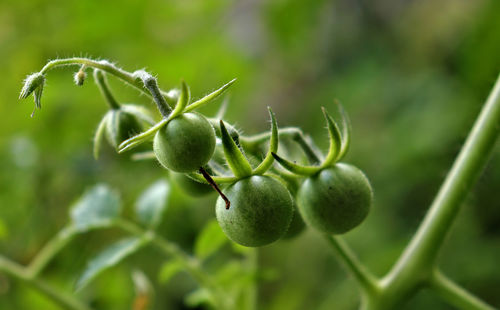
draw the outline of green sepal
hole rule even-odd
[[[230,168],[236,177],[244,177],[248,176],[252,174],[252,167],[248,161],[229,134],[222,120],[220,122],[221,138],[225,156],[228,164]]]
[[[214,118],[216,119],[220,119],[224,118],[225,114],[226,114],[227,108],[229,104],[229,100],[230,96],[228,95],[226,95],[223,100]]]
[[[118,153],[121,153],[127,150],[135,147],[147,141],[153,137],[156,133],[158,131],[170,121],[170,118],[165,118],[146,131],[126,140],[121,143],[118,148]]]
[[[350,143],[350,137],[352,128],[351,125],[350,119],[348,115],[343,107],[338,100],[334,100],[337,108],[338,109],[342,119],[342,145],[339,154],[337,158],[337,161],[339,161],[344,157],[348,150]]]
[[[272,155],[280,165],[289,171],[296,174],[308,176],[316,174],[317,172],[321,170],[321,168],[317,166],[306,166],[300,165],[280,157],[276,153],[272,153]]]
[[[173,118],[181,114],[184,110],[188,104],[191,96],[189,87],[188,86],[185,81],[182,81],[181,93],[177,101],[176,105],[169,118]]]
[[[273,164],[274,160],[272,153],[276,153],[278,150],[278,146],[279,142],[277,120],[276,122],[275,116],[270,107],[267,108],[269,112],[271,120],[271,134],[270,141],[269,150],[265,158],[253,172],[253,174],[260,175],[264,174],[271,166]]]
[[[237,79],[234,79],[224,85],[220,88],[213,92],[196,101],[189,105],[188,105],[184,111],[186,113],[194,110],[206,104],[215,99],[225,92],[236,80]]]
[[[34,101],[36,108],[41,109],[41,100],[44,87],[44,85],[45,79],[44,79],[40,86],[38,86],[35,90],[33,94],[34,94]]]
[[[342,142],[342,137],[339,129],[335,121],[333,120],[324,107],[322,107],[322,110],[327,123],[329,135],[330,140],[328,153],[322,165],[324,167],[333,165],[336,161],[338,157],[341,148]]]
[[[107,112],[100,122],[95,133],[93,141],[93,154],[95,159],[97,160],[99,156],[100,149],[105,134],[105,130],[107,126],[109,115]]]

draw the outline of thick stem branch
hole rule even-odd
[[[500,132],[500,77],[499,77],[464,145],[418,230],[391,271],[384,279],[384,284],[394,297],[400,299],[410,294],[431,277],[439,251],[464,199],[480,175],[488,160]]]

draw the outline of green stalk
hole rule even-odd
[[[449,279],[443,274],[440,271],[436,270],[433,274],[429,283],[431,289],[432,289],[445,300],[459,309],[468,310],[494,310],[494,308],[484,302]]]
[[[345,266],[350,274],[352,274],[359,284],[364,294],[371,296],[377,296],[381,288],[380,287],[376,278],[369,271],[358,259],[354,253],[343,239],[339,237],[328,235],[325,236],[330,245],[334,250],[341,261]]]
[[[129,84],[133,86],[148,96],[152,97],[152,94],[144,88],[144,84],[141,80],[136,78],[133,74],[122,69],[118,67],[106,60],[101,60],[99,61],[86,58],[78,57],[71,58],[61,59],[56,59],[49,62],[44,66],[40,72],[42,74],[44,74],[53,68],[62,66],[79,65],[85,65],[88,67],[99,69],[113,75]],[[161,93],[170,106],[174,106],[176,102],[176,98],[170,97],[167,92],[161,91]]]
[[[3,271],[13,277],[27,284],[40,292],[65,309],[78,310],[91,310],[91,308],[75,298],[75,297],[65,293],[60,290],[33,276],[26,270],[26,268],[0,255],[0,271]]]
[[[203,270],[199,261],[195,258],[187,254],[175,244],[158,235],[152,231],[147,231],[130,221],[123,219],[115,220],[116,225],[123,230],[138,237],[142,237],[146,234],[150,235],[152,244],[158,249],[166,255],[178,260],[183,265],[183,269],[191,275],[200,285],[208,290],[212,294],[216,309],[230,309],[229,305],[230,301],[225,296],[221,290],[215,285],[208,274]]]
[[[480,175],[488,160],[500,132],[500,75],[497,81],[452,168],[418,230],[401,256],[383,282],[392,306],[396,305],[414,292],[419,286],[424,284],[431,278],[439,251],[464,199]]]
[[[107,80],[102,70],[97,69],[95,70],[94,71],[94,77],[95,81],[103,96],[105,97],[106,101],[111,109],[115,109],[116,110],[120,108],[120,105],[114,97],[111,92],[108,85]]]
[[[42,249],[35,257],[31,262],[27,268],[27,272],[32,276],[38,276],[43,269],[47,266],[57,253],[71,241],[77,233],[73,227],[69,226],[59,231],[57,235],[52,238]]]

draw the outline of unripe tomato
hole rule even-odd
[[[305,224],[297,208],[294,208],[294,210],[291,222],[288,229],[286,233],[283,237],[283,239],[291,239],[297,236],[304,230],[305,226]]]
[[[171,176],[175,183],[187,194],[197,197],[203,196],[211,193],[215,193],[212,187],[208,184],[198,182],[181,173],[172,172]]]
[[[368,180],[361,170],[351,165],[339,163],[332,167],[326,168],[313,176],[306,179],[300,188],[297,195],[297,203],[300,211],[306,223],[318,230],[325,233],[336,234],[342,234],[352,229],[360,224],[366,217],[370,209],[373,195],[371,186]]]
[[[191,172],[196,170],[208,163],[214,152],[216,139],[214,129],[205,117],[197,113],[185,113],[173,119],[156,133],[153,144],[154,152],[159,162],[168,169],[178,172]]]
[[[130,113],[119,109],[108,111],[109,115],[107,121],[105,133],[107,139],[110,144],[116,148],[124,141],[133,136],[143,131],[143,127],[137,117]]]
[[[231,203],[230,209],[226,209],[224,200],[219,197],[216,204],[216,216],[220,226],[226,235],[233,241],[242,245],[251,247],[262,246],[273,242],[281,238],[287,231],[292,219],[293,211],[293,203],[292,198],[288,190],[280,181],[268,176],[252,176],[240,180],[229,186],[224,192]]]

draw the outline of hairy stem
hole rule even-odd
[[[96,69],[94,71],[94,79],[102,94],[105,97],[106,101],[111,109],[119,109],[120,105],[119,104],[114,97],[111,92],[108,85],[107,80],[102,70]]]
[[[75,297],[65,293],[60,290],[33,276],[26,270],[26,268],[0,255],[0,270],[25,283],[37,290],[65,309],[78,310],[91,310],[91,308],[75,298]]]
[[[360,261],[342,238],[330,235],[326,235],[327,240],[349,272],[353,275],[361,287],[364,293],[369,295],[374,296],[380,291],[380,287],[378,281]]]
[[[494,310],[494,308],[484,302],[464,289],[454,282],[448,278],[438,270],[435,270],[429,282],[429,287],[435,291],[438,294],[445,300],[459,309],[468,310]]]
[[[106,60],[93,60],[88,58],[76,57],[71,58],[61,59],[56,59],[49,62],[43,67],[40,73],[43,74],[56,67],[64,66],[77,65],[85,65],[92,68],[99,69],[113,75],[139,90],[148,96],[152,97],[149,91],[146,90],[142,81],[136,78],[133,74],[122,69],[113,64]],[[170,96],[167,92],[161,91],[161,93],[170,106],[175,106],[176,98]]]
[[[500,132],[500,77],[499,77],[489,97],[448,175],[418,230],[405,250],[390,272],[384,280],[384,284],[393,297],[400,300],[414,291],[431,277],[439,251],[465,197],[478,178],[486,164]]]

